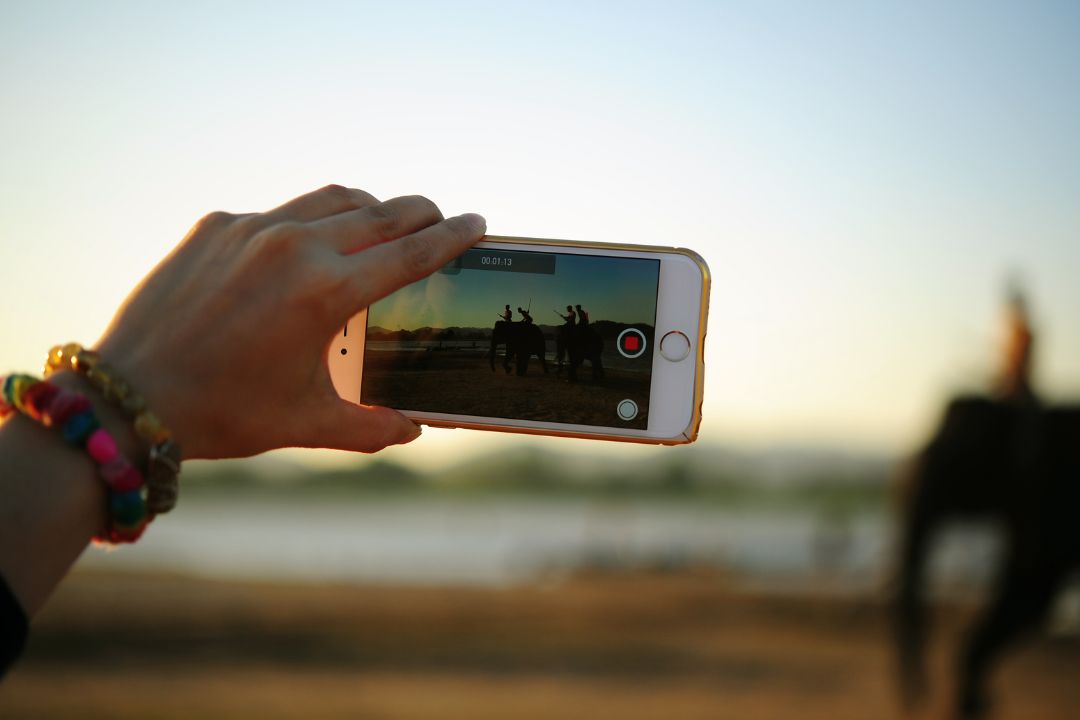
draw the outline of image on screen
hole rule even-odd
[[[434,274],[379,301],[369,308],[360,401],[405,410],[647,430],[660,260],[544,252],[472,249]]]

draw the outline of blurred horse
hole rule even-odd
[[[898,589],[894,611],[902,696],[909,710],[923,697],[927,684],[923,660],[925,622],[922,592],[927,557],[935,532],[952,519],[988,519],[998,521],[1004,533],[1005,548],[991,599],[972,629],[958,658],[959,681],[954,705],[956,718],[983,718],[988,710],[987,688],[989,671],[1000,654],[1027,632],[1038,628],[1046,617],[1057,592],[1080,563],[1080,406],[1043,408],[1038,403],[971,397],[950,402],[940,427],[912,464],[905,490]]]

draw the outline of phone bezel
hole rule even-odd
[[[700,425],[704,367],[704,343],[708,310],[710,275],[704,260],[692,251],[681,248],[495,236],[486,236],[476,247],[493,249],[542,251],[545,247],[560,253],[660,259],[660,270],[654,338],[652,378],[650,393],[648,430],[607,427],[403,410],[403,414],[424,425],[661,444],[683,444],[695,440]],[[366,308],[352,318],[342,332],[335,336],[328,349],[328,362],[334,384],[342,398],[359,403],[362,379],[366,318]],[[682,331],[691,342],[690,354],[680,362],[669,361],[660,356],[658,344],[666,333],[673,330]]]

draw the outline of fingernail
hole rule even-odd
[[[405,444],[418,438],[422,432],[422,427],[418,424],[413,423],[411,429],[407,431],[407,433],[403,439],[398,444]]]
[[[467,213],[459,216],[464,220],[470,224],[480,234],[486,232],[487,225],[486,220],[483,216],[475,213]]]

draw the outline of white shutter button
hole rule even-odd
[[[660,344],[660,354],[666,359],[673,362],[677,362],[686,358],[690,352],[690,342],[687,336],[683,333],[679,331],[672,331],[665,334],[662,338]]]

